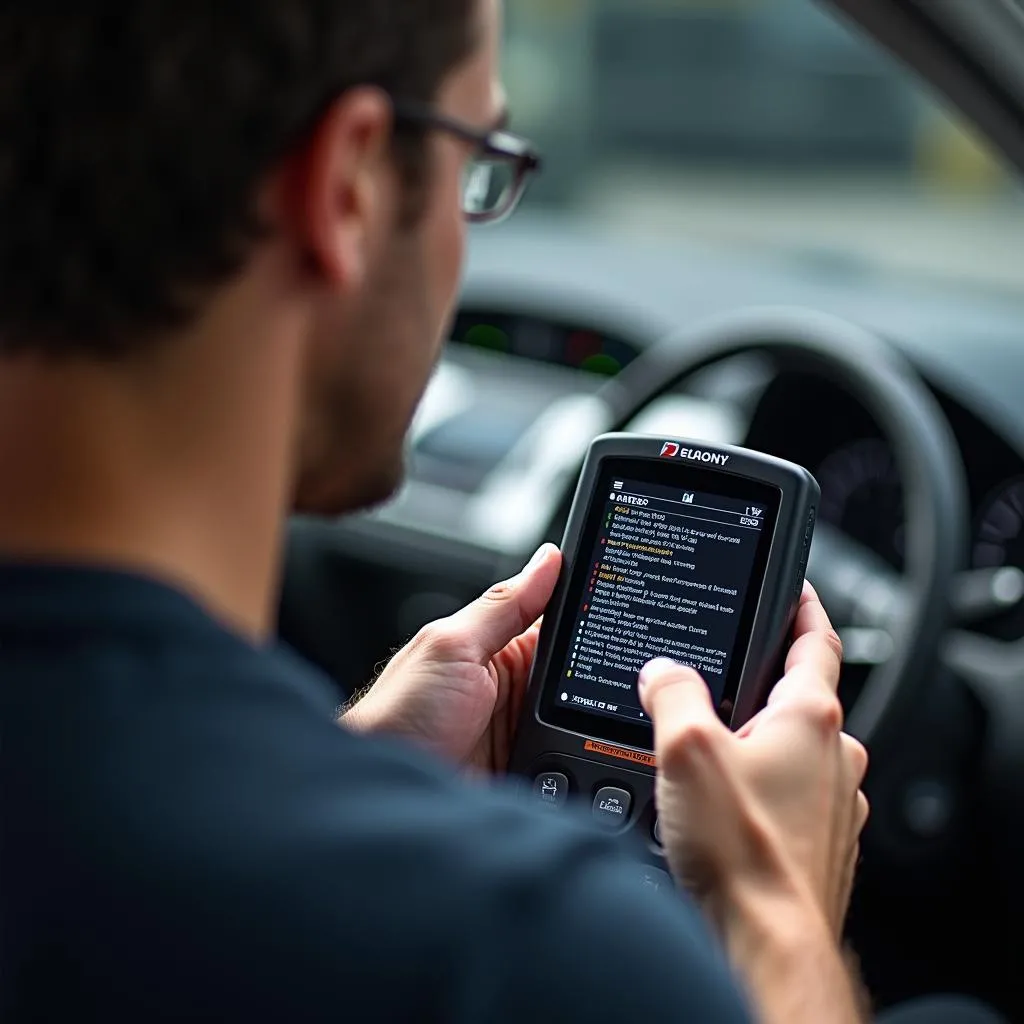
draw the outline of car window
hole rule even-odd
[[[599,228],[776,253],[799,253],[878,266],[900,272],[964,279],[999,287],[1018,287],[1024,279],[1020,240],[1024,235],[1020,193],[1009,171],[907,71],[808,0],[518,0],[508,5],[505,74],[517,129],[536,138],[547,158],[545,172],[532,187],[525,208],[556,207]]]

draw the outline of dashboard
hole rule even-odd
[[[451,344],[480,349],[513,357],[609,377],[616,376],[642,353],[640,347],[622,338],[580,323],[504,311],[463,309],[457,315],[451,334]]]
[[[470,496],[482,487],[491,470],[512,453],[534,422],[562,397],[592,394],[603,379],[614,377],[641,355],[641,347],[585,322],[513,312],[506,309],[462,309],[457,316],[452,329],[448,357],[441,366],[413,430],[414,443],[410,469],[413,481]]]

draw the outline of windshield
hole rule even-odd
[[[508,26],[505,73],[516,129],[534,138],[546,156],[545,171],[531,187],[524,209],[554,206],[603,230],[767,251],[801,251],[904,272],[1016,287],[1023,282],[1021,200],[1012,175],[903,68],[808,0],[516,0],[506,5]]]

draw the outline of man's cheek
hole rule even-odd
[[[438,284],[438,290],[444,297],[445,326],[447,330],[454,318],[457,307],[467,244],[465,225],[460,211],[458,218],[450,228],[446,246],[443,254],[444,258],[437,261],[439,272],[442,276]]]

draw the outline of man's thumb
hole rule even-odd
[[[558,548],[552,544],[545,544],[535,554],[528,565],[516,576],[492,587],[478,599],[451,617],[451,626],[472,642],[475,651],[483,664],[532,626],[542,614],[551,597],[558,579],[562,559]]]
[[[705,722],[711,719],[718,723],[708,687],[697,671],[666,658],[658,658],[646,664],[641,671],[638,684],[638,692],[643,707],[657,728],[659,723],[676,722]]]

